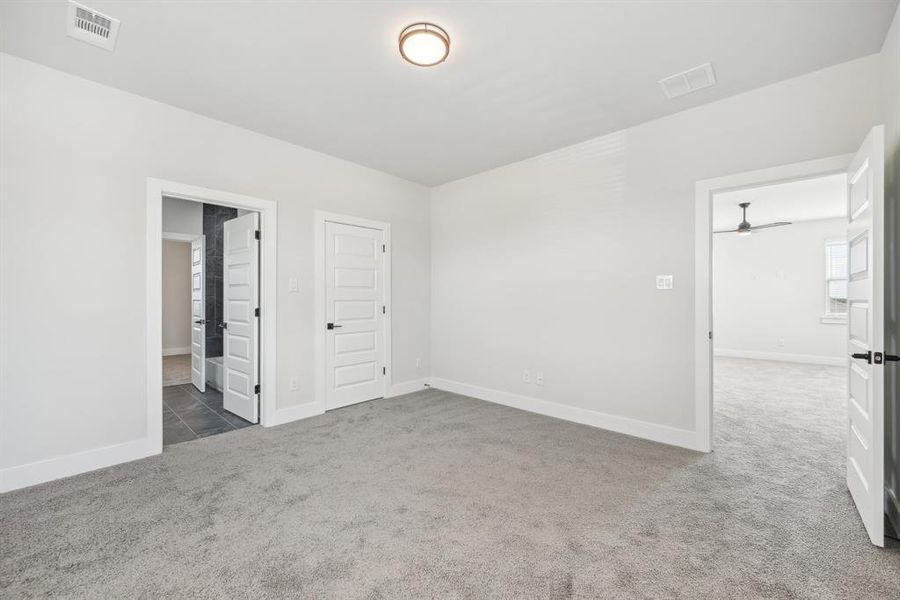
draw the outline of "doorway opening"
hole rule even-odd
[[[713,385],[714,423],[724,431],[742,430],[753,435],[726,436],[716,439],[722,452],[741,449],[769,463],[774,477],[781,470],[834,479],[840,485],[846,460],[847,426],[847,343],[848,299],[847,174],[841,172],[809,178],[716,192],[712,196],[712,259]]]
[[[885,495],[884,450],[884,371],[895,357],[884,352],[884,267],[885,263],[884,178],[884,127],[873,127],[856,153],[702,181],[696,183],[695,358],[697,450],[712,451],[714,422],[757,451],[750,454],[766,461],[776,482],[779,474],[796,478],[815,464],[807,478],[821,485],[831,485],[843,478],[846,492],[839,500],[852,503],[872,544],[884,546]],[[827,228],[828,213],[807,222],[808,212],[778,213],[818,185],[820,197],[829,183],[843,183],[843,230]],[[718,437],[718,448],[727,451],[734,439]],[[833,356],[840,335],[843,340],[843,357]]]
[[[260,423],[265,426],[273,424],[275,393],[275,235],[276,231],[275,206],[272,202],[192,186],[150,179],[148,183],[148,318],[147,323],[148,437],[158,441],[158,451],[170,445],[244,428]]]
[[[259,214],[254,211],[163,196],[162,231],[163,446],[237,430],[259,422],[258,397],[254,390],[259,374],[258,326],[259,272],[258,232]]]

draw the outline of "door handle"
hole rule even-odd
[[[206,320],[202,319],[200,320],[195,320],[194,323],[197,324],[202,325],[206,324]]]
[[[227,322],[220,322],[219,324],[218,322],[218,327],[221,329],[227,329],[228,325]]]
[[[900,356],[897,355],[885,354],[884,357],[885,362],[895,362],[900,361]]]
[[[872,351],[868,351],[864,353],[854,353],[850,356],[855,359],[861,359],[866,360],[867,363],[871,364],[872,360]]]
[[[328,330],[332,330],[337,328],[341,328],[343,326],[339,325],[335,325],[334,323],[327,323],[327,328]]]

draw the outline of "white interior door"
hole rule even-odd
[[[205,237],[201,236],[191,242],[191,315],[192,319],[191,328],[191,382],[200,392],[205,392],[206,382],[206,331],[205,308]]]
[[[884,161],[884,127],[878,126],[870,132],[851,164],[848,173],[848,232],[849,256],[848,313],[848,403],[847,484],[872,543],[884,546],[883,437],[883,405],[884,401],[883,376],[883,335],[884,205],[883,197]]]
[[[384,232],[380,230],[337,223],[326,222],[325,282],[326,304],[326,409],[332,409],[384,396],[384,297]]]
[[[252,423],[259,422],[259,342],[259,239],[257,235],[259,228],[259,213],[250,213],[225,222],[224,226],[223,271],[223,313],[224,317],[223,342],[223,405],[225,409]]]

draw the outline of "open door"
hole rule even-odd
[[[259,349],[259,217],[258,213],[250,213],[246,215],[224,222],[223,271],[223,369],[224,375],[223,405],[225,409],[252,423],[259,422]]]
[[[884,127],[879,126],[872,129],[850,165],[848,173],[848,217],[847,236],[849,248],[848,319],[848,403],[847,484],[872,543],[879,546],[884,546],[884,459],[883,455],[884,433],[884,353],[883,289],[884,273]]]
[[[205,308],[205,236],[201,236],[191,242],[191,314],[192,318],[191,331],[191,383],[201,392],[205,392],[206,376],[206,331]]]

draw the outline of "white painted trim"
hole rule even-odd
[[[393,306],[391,299],[391,264],[392,260],[391,225],[388,223],[319,210],[314,210],[314,298],[313,331],[318,333],[314,336],[315,366],[315,400],[320,404],[322,413],[326,410],[326,337],[325,329],[326,317],[325,294],[325,247],[326,239],[325,226],[326,222],[338,223],[379,230],[383,231],[383,238],[386,249],[383,266],[384,288],[384,303],[387,308],[383,321],[385,350],[384,355],[386,373],[383,379],[382,397],[388,397],[392,388],[392,344],[391,339]]]
[[[831,316],[825,315],[820,318],[820,322],[823,324],[829,324],[846,325],[848,324],[848,320],[846,316]]]
[[[430,378],[421,378],[419,379],[403,382],[392,385],[385,397],[393,397],[412,393],[426,389],[430,386],[431,382]]]
[[[161,236],[163,240],[175,241],[182,242],[192,242],[199,238],[203,237],[203,234],[188,234],[168,232],[162,232]]]
[[[476,386],[439,378],[433,378],[431,383],[434,388],[467,396],[547,416],[592,426],[653,441],[695,450],[696,434],[692,431],[599,412],[554,402]]]
[[[148,438],[156,443],[156,453],[162,452],[162,384],[161,361],[150,358],[160,356],[162,351],[161,330],[161,223],[163,196],[254,211],[260,213],[260,306],[261,310],[260,375],[260,422],[265,427],[274,426],[277,403],[277,306],[276,302],[277,290],[276,270],[277,262],[277,204],[273,201],[207,188],[152,178],[147,178],[147,324],[146,356],[147,374],[147,408]]]
[[[145,458],[160,452],[148,437],[137,440],[62,456],[7,468],[0,470],[0,493],[6,492],[130,461]]]
[[[270,421],[269,426],[276,426],[303,419],[323,414],[325,413],[318,401],[314,401],[294,406],[277,409]]]
[[[832,366],[838,366],[843,367],[847,365],[847,358],[843,356],[822,356],[801,354],[779,353],[714,348],[714,354],[715,356],[786,362]]]
[[[179,355],[190,354],[191,348],[189,347],[177,347],[175,348],[164,348],[162,351],[162,356],[168,356]]]
[[[695,339],[695,411],[696,449],[706,452],[712,451],[713,433],[713,400],[712,377],[713,347],[710,336],[714,329],[712,319],[712,198],[714,193],[734,190],[768,184],[802,180],[846,171],[853,157],[849,154],[725,176],[696,182],[695,187]]]

